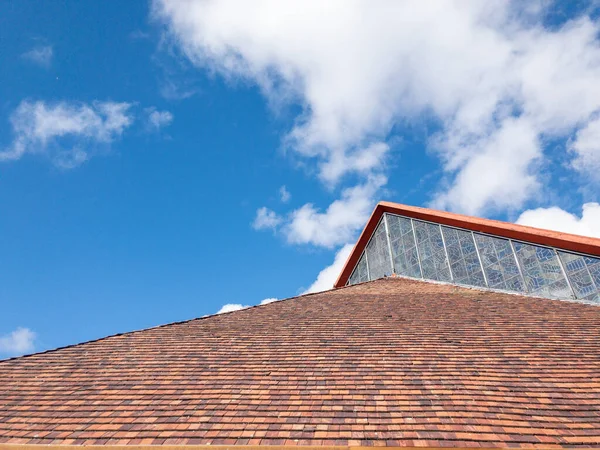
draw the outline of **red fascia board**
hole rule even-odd
[[[375,208],[345,264],[343,269],[334,286],[336,288],[344,286],[347,282],[359,258],[367,244],[381,217],[385,212],[413,218],[498,236],[571,251],[588,254],[594,256],[600,256],[600,239],[576,235],[526,226],[516,224],[441,211],[387,202],[379,202]]]

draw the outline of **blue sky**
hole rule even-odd
[[[330,287],[376,201],[385,200],[444,209],[600,237],[599,183],[600,97],[600,23],[594,2],[531,2],[526,10],[517,2],[456,3],[439,1],[434,8],[415,2],[328,2],[198,2],[157,2],[47,2],[9,1],[0,3],[0,327],[0,357],[52,348],[116,333],[214,313],[226,305],[253,305],[270,298],[282,298]]]

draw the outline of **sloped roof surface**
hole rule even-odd
[[[600,445],[600,308],[584,304],[495,293],[405,279],[383,279],[377,281],[229,313],[111,337],[49,352],[0,362],[0,443],[33,444],[182,444],[314,445],[543,446]]]

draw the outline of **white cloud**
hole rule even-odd
[[[19,327],[10,333],[0,336],[0,353],[3,353],[13,355],[18,355],[32,352],[34,349],[34,344],[36,336],[36,333],[29,329],[23,327]]]
[[[248,308],[250,307],[250,305],[234,304],[226,304],[221,307],[221,309],[215,314],[218,314],[236,311]],[[263,305],[275,302],[280,300],[277,298],[266,298],[261,301],[259,305]]]
[[[160,111],[153,107],[149,108],[146,108],[145,111],[147,115],[147,119],[149,127],[153,130],[157,131],[164,127],[170,125],[174,118],[172,113],[168,111]]]
[[[353,240],[357,232],[363,228],[373,209],[378,200],[378,196],[387,181],[386,177],[382,175],[372,175],[364,183],[351,187],[342,189],[340,198],[332,202],[324,211],[311,203],[307,203],[300,207],[284,215],[280,215],[266,207],[258,208],[252,227],[257,230],[264,230],[281,231],[285,237],[287,242],[293,244],[306,244],[319,247],[332,248],[349,241]]]
[[[337,246],[353,239],[357,231],[363,228],[376,202],[376,195],[387,181],[386,177],[380,175],[372,177],[365,183],[342,191],[341,198],[331,203],[326,210],[322,212],[309,203],[291,212],[286,219],[283,230],[289,243],[297,244],[308,244],[330,248]]]
[[[569,233],[600,238],[600,204],[593,202],[583,204],[581,218],[558,207],[542,208],[528,210],[522,213],[517,220],[516,223],[540,228],[554,230]]]
[[[282,216],[265,207],[259,208],[252,226],[257,230],[269,229],[282,231],[288,243],[295,244],[307,244],[320,247],[331,248],[352,240],[358,230],[363,228],[377,201],[377,196],[387,181],[386,177],[382,175],[370,176],[363,184],[342,190],[340,199],[335,200],[323,211],[309,203]]]
[[[51,64],[53,56],[53,46],[39,46],[32,49],[27,52],[22,54],[22,57],[27,60],[46,68],[48,68]]]
[[[26,153],[47,154],[58,167],[71,168],[87,160],[94,145],[101,144],[107,145],[119,137],[133,123],[134,117],[130,111],[131,103],[95,102],[91,104],[62,102],[54,103],[22,101],[10,118],[14,136],[12,144],[0,152],[0,161],[18,160]]]
[[[320,292],[321,291],[332,289],[334,284],[341,272],[353,248],[353,244],[346,244],[338,250],[335,256],[334,261],[331,265],[321,270],[316,279],[304,293]]]
[[[232,79],[243,79],[256,83],[272,105],[294,101],[305,108],[284,142],[299,155],[316,161],[319,178],[329,186],[341,183],[349,173],[364,177],[386,172],[389,133],[398,125],[430,119],[439,125],[439,132],[431,143],[441,161],[445,176],[433,204],[440,207],[476,214],[518,208],[539,194],[542,183],[539,168],[550,155],[542,147],[545,137],[568,137],[592,121],[600,109],[600,48],[598,44],[599,20],[581,16],[553,29],[543,27],[544,14],[553,2],[536,2],[533,8],[516,1],[467,2],[448,0],[431,1],[380,1],[375,8],[370,1],[287,1],[265,0],[247,3],[230,0],[196,2],[176,0],[154,0],[154,16],[165,23],[172,37],[193,64]],[[574,148],[583,155],[585,132]],[[471,183],[480,180],[481,188]]]
[[[284,185],[280,187],[279,191],[280,199],[282,203],[287,203],[291,198],[291,194],[287,189],[285,185]]]
[[[249,305],[235,304],[226,304],[221,307],[221,309],[215,314],[227,313],[251,307]]]
[[[442,144],[445,148],[449,166],[456,164],[461,166],[452,186],[446,191],[440,194],[432,203],[432,207],[456,209],[468,214],[477,214],[485,209],[502,210],[519,208],[538,191],[540,184],[536,176],[535,162],[542,159],[542,150],[535,131],[529,122],[522,118],[516,119],[505,120],[501,128],[494,130],[491,134],[470,139],[464,142],[458,137],[459,142],[445,138]],[[451,160],[463,158],[465,153],[472,155],[462,162],[457,163]]]
[[[269,229],[274,229],[278,227],[282,222],[282,218],[278,216],[275,212],[265,207],[262,207],[257,210],[255,218],[253,222],[253,226],[256,230]]]
[[[381,142],[375,142],[363,148],[359,148],[344,152],[340,151],[331,152],[330,158],[320,164],[320,179],[330,185],[335,184],[343,175],[354,172],[363,175],[368,175],[374,172],[378,172],[383,171],[387,155],[390,148],[388,144]]]
[[[571,151],[577,154],[572,163],[575,169],[587,175],[596,181],[600,183],[600,119],[598,118],[587,123],[585,127],[578,131],[575,138],[570,147]]]

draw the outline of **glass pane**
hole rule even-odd
[[[483,275],[472,235],[470,232],[442,226],[442,229],[450,262],[450,266],[456,283],[483,287],[487,287]]]
[[[436,225],[416,220],[413,221],[415,229],[418,248],[422,267],[423,277],[427,279],[431,279],[441,281],[451,281],[449,268],[445,253],[440,227]]]
[[[363,253],[356,266],[356,267],[349,280],[349,284],[351,285],[363,282],[368,281],[368,274],[367,270],[365,254]]]
[[[519,292],[525,292],[525,291],[512,249],[508,240],[479,234],[475,234],[475,239],[479,252],[484,270],[488,280],[488,284],[490,288]]]
[[[384,221],[381,220],[370,241],[366,249],[369,273],[369,279],[372,280],[391,275],[391,264],[387,242]]]
[[[573,298],[572,293],[562,272],[556,253],[553,249],[518,242],[514,242],[515,249],[527,287],[528,292],[545,297],[556,298]]]
[[[584,257],[580,255],[559,251],[559,255],[564,267],[572,287],[575,292],[576,298],[580,299],[584,299],[593,294],[596,293],[596,288],[589,271],[586,266]]]
[[[586,300],[600,302],[600,258],[590,257],[584,257],[584,261],[596,288],[596,292],[591,294],[586,297]]]
[[[509,239],[481,234],[385,213],[349,279],[347,284],[354,284],[389,276],[394,271],[399,275],[454,283],[524,293],[553,298],[574,298],[600,303],[600,258],[572,253],[566,251],[513,241],[512,246]],[[389,233],[389,249],[384,220]],[[390,250],[393,261],[393,268],[390,259]]]
[[[386,214],[390,236],[390,240],[392,249],[392,255],[394,259],[394,269],[397,274],[412,277],[421,277],[418,258],[411,221],[407,218]]]
[[[600,288],[600,258],[590,257],[584,257],[585,263],[597,287]]]

